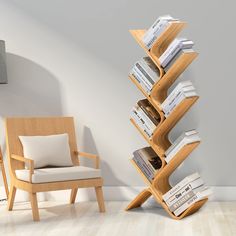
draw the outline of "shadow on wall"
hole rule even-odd
[[[85,126],[83,132],[83,141],[82,139],[83,145],[83,149],[82,151],[95,154],[101,157],[96,145],[94,138],[90,129],[91,128],[89,128]],[[115,183],[116,186],[127,186],[127,183],[122,182],[117,176],[115,176],[111,168],[108,164],[104,159],[102,161],[100,158],[100,167],[102,171],[102,176],[104,180],[106,187],[106,180],[109,180],[109,182]],[[114,192],[114,196],[106,194],[106,188],[104,192],[105,198],[107,200],[120,200],[121,198],[120,199],[121,195],[123,200],[124,199],[126,198],[125,193],[122,193],[122,188],[117,188],[115,194]],[[83,159],[85,160],[81,160],[81,164],[84,165],[88,166],[93,167],[93,163],[91,163],[91,160]],[[94,200],[94,192],[92,191],[88,191],[87,194],[87,198],[91,200]],[[131,192],[132,191],[134,195],[138,194],[137,190],[134,188],[130,187]],[[109,194],[111,194],[111,191],[109,191]],[[116,192],[119,191],[119,193]]]
[[[62,115],[62,108],[60,92],[60,86],[58,81],[51,73],[41,66],[30,60],[14,54],[7,53],[7,62],[8,84],[0,85],[0,103],[1,133],[0,137],[3,153],[5,153],[4,137],[2,137],[5,131],[3,127],[3,117],[23,116],[45,116]]]

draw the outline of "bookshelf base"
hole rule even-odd
[[[151,185],[150,187],[145,189],[136,196],[129,204],[126,208],[125,210],[127,211],[132,209],[140,207],[141,207],[152,195],[157,202],[157,203],[161,204],[161,205],[170,216],[174,219],[179,220],[194,213],[200,209],[206,202],[209,199],[207,198],[203,199],[195,203],[187,209],[180,215],[179,216],[175,216],[168,208],[167,206],[156,191]]]

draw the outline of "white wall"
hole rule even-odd
[[[171,134],[172,138],[177,137],[184,129],[197,128],[203,140],[200,146],[173,176],[173,181],[177,181],[187,174],[197,170],[201,173],[208,185],[221,186],[234,186],[236,182],[234,150],[235,134],[235,116],[234,101],[236,97],[234,90],[236,83],[233,77],[235,48],[234,17],[234,2],[212,1],[124,1],[78,1],[52,0],[32,1],[28,0],[16,1],[0,0],[0,38],[5,40],[7,49],[8,78],[9,84],[0,86],[0,114],[2,118],[6,116],[70,115],[75,117],[80,148],[85,151],[98,153],[101,157],[103,174],[106,186],[139,186],[144,185],[140,177],[129,162],[133,150],[146,145],[142,138],[129,121],[129,111],[138,99],[142,98],[141,94],[127,78],[128,70],[136,60],[144,54],[129,34],[127,29],[148,27],[157,16],[168,13],[187,21],[188,27],[183,34],[194,40],[200,56],[183,75],[183,79],[189,79],[193,80],[201,98],[188,114],[177,126]],[[3,122],[1,119],[1,144],[5,151]]]

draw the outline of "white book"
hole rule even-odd
[[[168,103],[163,106],[162,106],[164,113],[168,113],[171,109],[172,105],[174,104],[176,100],[178,100],[180,96],[184,93],[191,92],[189,91],[194,91],[195,89],[193,85],[189,85],[191,86],[188,86],[181,88],[177,94],[176,95],[172,100],[169,100],[169,103]]]
[[[136,66],[137,62],[133,68],[133,71],[137,74],[138,74],[140,79],[142,80],[143,84],[145,84],[145,85],[150,91],[152,88],[152,84],[148,81],[147,81],[145,76],[144,75],[142,71],[140,71],[140,69]]]
[[[195,180],[196,179],[200,178],[200,177],[199,173],[195,172],[197,173],[194,173],[186,177],[172,188],[162,196],[163,200],[165,201],[178,191],[187,184]]]
[[[152,81],[151,84],[154,85],[157,81],[159,79],[160,73],[159,69],[157,67],[149,57],[143,57],[139,62],[140,64],[146,72],[150,77]]]
[[[177,153],[186,145],[191,143],[198,142],[201,140],[199,136],[196,134],[194,135],[192,135],[188,137],[184,137],[184,139],[177,145],[176,146],[165,158],[165,161],[168,163],[172,160]]]
[[[172,144],[165,152],[165,156],[166,156],[179,144],[184,137],[190,136],[199,133],[195,130],[188,130],[190,131],[183,132]]]
[[[177,38],[170,44],[164,53],[160,56],[159,60],[162,67],[166,67],[167,65],[173,58],[181,49],[188,49],[192,48],[194,44],[193,41],[185,39],[186,38]]]
[[[206,187],[204,186],[200,186],[200,187],[193,189],[186,194],[180,199],[175,203],[169,207],[169,210],[172,212],[178,209],[182,205],[189,200],[195,195],[199,192],[200,192],[206,189]]]
[[[139,71],[138,73],[134,67],[130,73],[136,80],[140,85],[146,93],[150,94],[151,91],[149,86],[144,82],[143,78],[139,73]]]
[[[195,51],[192,49],[181,49],[172,59],[165,67],[164,70],[166,73],[175,63],[183,54],[193,53]]]
[[[157,127],[156,126],[145,113],[142,109],[142,107],[141,109],[138,105],[137,111],[140,116],[141,118],[142,116],[142,118],[146,124],[150,129],[151,130],[155,131],[153,130]]]
[[[170,93],[161,105],[161,107],[163,107],[170,103],[178,94],[180,90],[181,91],[182,88],[190,86],[193,86],[192,82],[189,80],[187,81],[183,81],[178,83],[175,87]]]
[[[159,27],[155,32],[149,33],[145,39],[143,41],[148,50],[150,50],[154,43],[160,36],[169,26],[170,25],[170,21],[166,20],[164,20],[160,22]]]
[[[136,110],[133,110],[131,113],[131,119],[132,117],[141,130],[145,132],[149,138],[152,136],[153,132],[153,130],[149,129],[151,128],[146,125],[148,124],[145,124],[144,120],[140,116]]]
[[[164,26],[162,25],[168,23],[168,21],[172,20],[176,20],[174,18],[169,15],[163,15],[165,16],[160,16],[151,26],[146,32],[143,37],[143,42],[147,45],[149,43],[153,36],[158,35],[158,33],[162,30],[160,29]]]
[[[167,199],[166,203],[169,208],[171,206],[177,202],[182,198],[188,193],[192,190],[197,188],[203,185],[204,183],[204,181],[200,178],[197,179],[189,183],[182,188],[174,194],[168,199]]]
[[[185,99],[191,97],[197,96],[197,93],[194,91],[189,91],[191,92],[182,93],[172,104],[169,110],[165,113],[165,117],[168,117],[174,109],[176,107]]]
[[[210,188],[206,188],[206,189],[202,191],[197,193],[190,199],[181,206],[174,211],[174,213],[177,217],[178,216],[182,213],[188,208],[194,204],[196,202],[208,197],[208,196],[212,194],[212,190]]]
[[[143,65],[142,61],[140,61],[136,63],[135,66],[141,73],[143,77],[143,78],[148,85],[150,89],[151,90],[154,83],[154,82],[152,78],[147,72],[145,69],[144,65]]]

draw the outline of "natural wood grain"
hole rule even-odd
[[[33,219],[34,221],[38,221],[40,220],[38,206],[37,197],[36,193],[29,193],[30,200],[31,204]]]
[[[99,187],[95,187],[96,196],[99,208],[100,213],[101,212],[105,212],[105,207],[103,193],[102,188],[100,185]]]
[[[8,198],[9,194],[9,192],[7,180],[5,169],[4,164],[3,157],[1,149],[1,146],[0,149],[0,163],[1,169],[3,180],[5,190],[7,198]]]
[[[90,154],[77,151],[77,146],[76,142],[73,118],[71,117],[43,117],[39,118],[6,118],[6,139],[8,154],[8,160],[10,168],[11,182],[12,188],[9,201],[9,210],[11,209],[14,201],[15,187],[28,192],[30,196],[34,220],[39,220],[37,211],[36,194],[38,192],[43,192],[61,190],[94,187],[101,187],[103,184],[103,179],[101,178],[86,179],[63,181],[44,183],[38,183],[36,184],[32,183],[32,176],[34,172],[34,168],[33,161],[24,157],[23,156],[23,149],[18,137],[21,135],[27,136],[42,135],[47,135],[67,133],[69,137],[69,143],[73,165],[79,165],[79,160],[78,155],[79,155],[94,159],[96,168],[99,168],[99,159],[97,155]],[[30,182],[27,182],[17,179],[15,174],[15,170],[24,168],[26,163],[28,163],[30,167]],[[74,190],[74,194],[72,194],[70,202],[74,203],[76,195]],[[99,200],[99,204],[101,205],[102,198],[100,197]],[[98,195],[101,196],[101,188]]]
[[[10,212],[13,208],[14,201],[15,199],[16,191],[16,187],[12,185],[11,184],[10,191],[8,201],[8,209]]]
[[[70,204],[74,204],[75,203],[76,195],[77,197],[78,188],[75,188],[71,190],[70,200]]]

